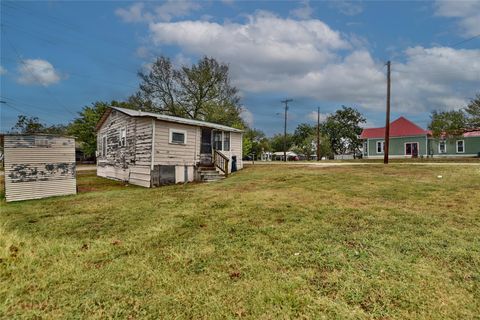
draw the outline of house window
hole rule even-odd
[[[101,155],[104,156],[106,156],[107,152],[107,137],[108,136],[104,135],[102,137],[102,150],[101,148],[102,152]]]
[[[185,130],[171,129],[170,130],[170,136],[169,143],[176,144],[186,144],[186,142],[187,134]]]
[[[220,131],[213,131],[213,146],[214,150],[222,150],[222,132]]]
[[[120,140],[119,142],[121,147],[127,146],[126,145],[126,128],[121,128],[120,131]]]
[[[377,141],[377,153],[383,153],[384,151],[385,142],[383,141]]]
[[[230,151],[230,132],[223,132],[223,150],[226,151]]]
[[[464,140],[457,140],[456,143],[456,152],[458,153],[462,153],[466,152],[464,150]]]
[[[365,141],[364,143],[363,152],[364,150],[364,155],[368,155],[368,141]]]
[[[439,147],[438,152],[441,154],[446,153],[446,141],[444,140],[440,140],[439,142],[438,149]]]

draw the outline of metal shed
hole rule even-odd
[[[52,196],[76,194],[75,140],[74,138],[70,137],[51,135],[24,135],[6,134],[3,139],[4,153],[5,181],[5,194],[7,202],[14,201],[43,198]]]

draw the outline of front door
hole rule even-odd
[[[405,146],[405,155],[408,155],[414,157],[418,157],[419,148],[417,142],[413,143],[406,143]]]
[[[200,153],[201,157],[200,162],[203,164],[210,164],[212,161],[212,129],[208,128],[202,128],[201,133],[201,148]]]

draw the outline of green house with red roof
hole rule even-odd
[[[431,132],[420,127],[404,117],[400,117],[390,123],[390,133],[389,156],[395,158],[422,157],[475,157],[480,155],[480,129],[465,132],[460,136],[448,138],[436,138],[432,136]],[[385,138],[385,126],[378,128],[365,128],[359,137],[363,142],[363,158],[383,158],[384,154]]]

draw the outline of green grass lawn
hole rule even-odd
[[[408,166],[404,165],[317,168],[297,166],[251,166],[221,182],[207,184],[189,184],[146,189],[98,178],[92,173],[78,173],[79,195],[15,203],[1,203],[0,228],[0,318],[43,318],[47,319],[82,318],[131,318],[219,319],[228,318],[272,319],[284,318],[325,319],[478,319],[480,308],[480,166]]]

